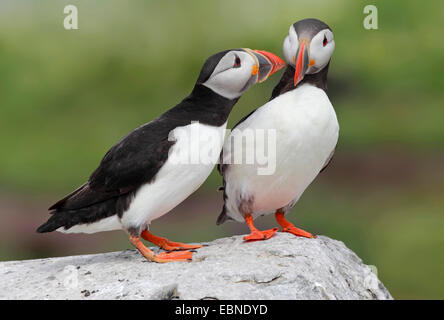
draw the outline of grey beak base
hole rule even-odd
[[[258,78],[258,82],[260,83],[266,80],[269,76],[273,68],[273,64],[272,63],[268,58],[261,54],[256,52],[253,52],[253,53],[257,59],[259,64]]]

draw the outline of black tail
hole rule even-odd
[[[113,215],[116,214],[120,215],[129,208],[131,202],[135,195],[135,191],[132,191],[118,197],[113,197],[104,201],[96,203],[92,205],[81,208],[73,209],[57,209],[50,212],[52,214],[48,221],[39,227],[36,231],[39,233],[51,232],[56,230],[61,227],[68,229],[76,225],[93,223]]]
[[[216,225],[219,225],[223,223],[227,220],[229,220],[232,218],[228,217],[227,213],[226,203],[227,197],[228,199],[226,192],[226,182],[224,178],[223,180],[223,186],[222,186],[217,190],[222,191],[223,191],[223,197],[224,203],[222,211],[218,217],[216,223]]]
[[[216,226],[217,225],[223,224],[226,221],[230,219],[227,215],[226,212],[226,208],[224,203],[224,205],[222,211],[218,217],[216,222]]]
[[[51,232],[65,225],[66,219],[66,215],[63,214],[66,212],[55,212],[48,220],[48,221],[41,225],[36,231],[36,232],[41,233]]]
[[[46,223],[42,224],[35,232],[42,233],[51,232],[56,230],[61,227],[68,229],[74,226],[74,225],[91,223],[107,217],[109,216],[109,212],[116,212],[111,210],[107,211],[108,207],[106,202],[87,207],[76,210],[55,210],[51,212],[51,216]]]
[[[114,201],[107,201],[88,207],[75,210],[56,210],[51,212],[51,217],[42,225],[36,230],[38,233],[42,233],[51,232],[56,230],[61,227],[68,229],[76,225],[81,224],[86,224],[94,222],[100,220],[109,216],[115,213],[115,205],[116,199],[111,199]]]

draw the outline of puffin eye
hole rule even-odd
[[[327,45],[328,41],[325,34],[324,33],[323,46],[325,47]]]
[[[237,56],[236,55],[234,62],[233,68],[239,68],[241,65],[241,59]]]

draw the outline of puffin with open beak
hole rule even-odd
[[[147,260],[158,262],[183,261],[191,260],[193,252],[188,250],[200,248],[202,245],[191,245],[175,242],[151,234],[148,228],[151,222],[167,213],[193,193],[208,177],[217,161],[222,148],[225,130],[229,114],[241,95],[256,83],[265,81],[270,75],[285,66],[285,62],[275,55],[265,51],[246,49],[235,49],[220,52],[208,58],[202,68],[196,83],[190,95],[177,105],[154,120],[143,125],[129,133],[107,152],[97,169],[93,172],[87,182],[73,192],[50,207],[51,218],[36,230],[41,233],[55,231],[66,233],[93,233],[103,231],[122,229],[128,233],[130,241]],[[157,255],[142,243],[140,237],[168,251]],[[199,153],[197,161],[193,162],[196,149]],[[200,154],[207,156],[206,161],[200,161]]]
[[[273,90],[271,100],[251,113],[240,121],[226,140],[221,156],[219,170],[223,177],[224,203],[223,209],[217,221],[218,225],[229,219],[246,222],[252,232],[243,238],[248,241],[269,239],[278,229],[259,231],[253,224],[254,219],[264,214],[275,213],[276,220],[284,232],[288,232],[298,236],[313,238],[312,234],[296,227],[284,217],[296,203],[304,191],[316,177],[328,164],[332,157],[338,139],[339,127],[335,111],[327,95],[327,75],[330,61],[335,45],[332,31],[328,25],[316,19],[306,19],[297,22],[290,26],[289,33],[284,42],[283,49],[288,66],[279,83]],[[274,157],[275,169],[272,174],[260,174],[258,161],[252,163],[233,163],[232,159],[243,159],[243,154],[258,155],[265,155],[267,147],[264,143],[234,144],[236,138],[247,136],[256,130],[263,130],[276,133],[276,154],[268,154],[268,158]]]

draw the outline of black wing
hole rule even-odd
[[[170,131],[175,128],[174,121],[165,119],[161,117],[134,130],[121,140],[106,153],[99,166],[91,175],[88,181],[79,188],[49,208],[49,210],[73,210],[83,208],[133,191],[143,184],[153,181],[157,173],[167,159],[169,150],[175,141],[168,141],[168,136]]]

